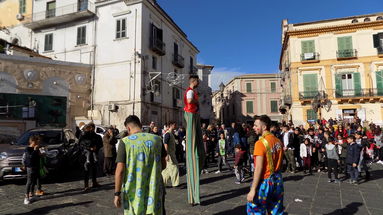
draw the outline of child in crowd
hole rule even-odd
[[[229,164],[226,159],[227,145],[227,141],[226,141],[224,133],[221,133],[220,135],[220,139],[219,139],[217,147],[218,165],[218,171],[214,172],[217,174],[221,172],[222,170],[222,163],[227,166],[227,167],[230,171],[231,168]]]
[[[207,151],[208,153],[207,149],[207,145],[208,137],[205,132],[202,137],[204,148],[205,155],[206,157],[208,156]],[[209,173],[207,169],[208,165],[208,159],[206,158],[205,157],[202,169],[201,174],[205,174]]]
[[[345,174],[345,176],[347,172],[346,169],[346,162],[345,162],[347,154],[347,141],[343,139],[342,135],[340,134],[339,133],[336,140],[336,144],[337,146],[340,163],[339,164],[339,172]]]
[[[240,144],[237,144],[235,147],[235,164],[234,164],[236,179],[238,180],[234,183],[239,184],[241,184],[241,182],[244,182],[244,178],[243,165],[245,161],[246,163],[246,150],[244,150]]]
[[[339,157],[337,147],[334,143],[334,139],[333,138],[329,138],[328,142],[325,146],[326,156],[327,154],[328,170],[328,176],[329,180],[328,181],[329,183],[333,182],[338,183],[340,182],[338,178],[338,169]],[[332,173],[334,173],[334,181],[332,178]]]
[[[27,173],[27,178],[26,191],[24,200],[24,204],[30,204],[34,199],[34,188],[36,184],[39,177],[40,161],[39,146],[40,148],[40,136],[36,135],[34,135],[29,138],[29,144],[26,148],[23,157],[23,164],[26,169]]]
[[[355,141],[355,137],[352,135],[351,135],[347,137],[347,141],[349,144],[347,148],[347,158],[346,156],[347,171],[351,178],[350,181],[351,184],[357,184],[359,173],[357,167],[359,162],[360,156],[360,151],[359,147],[356,143]]]
[[[311,175],[312,173],[311,164],[312,150],[312,146],[309,138],[306,138],[304,141],[304,143],[301,143],[300,148],[300,157],[301,157],[303,161],[303,165],[304,173],[306,174],[308,170]]]

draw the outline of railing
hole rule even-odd
[[[357,50],[355,49],[348,49],[344,50],[338,50],[337,53],[337,58],[340,59],[352,58],[356,58],[357,56]]]
[[[299,92],[299,99],[302,100],[307,100],[312,99],[317,96],[322,94],[323,96],[324,92],[325,91],[321,91],[315,90],[317,91],[313,90],[315,91],[305,91]]]
[[[166,45],[162,40],[156,39],[152,39],[150,45],[151,43],[151,47],[150,48],[155,52],[162,56],[166,54]]]
[[[74,13],[84,11],[90,11],[94,13],[94,4],[91,2],[86,1],[82,1],[77,3],[64,6],[53,9],[40,12],[34,13],[30,16],[25,18],[25,20],[34,22],[43,20],[55,17],[57,17]]]
[[[372,97],[383,96],[383,88],[367,88],[363,89],[341,89],[343,90],[337,89],[335,91],[335,97],[338,98],[344,98],[363,97]]]
[[[379,47],[378,46],[377,51],[379,55],[382,54],[383,54],[383,47]]]
[[[319,53],[315,52],[311,52],[313,53],[302,53],[301,56],[301,60],[302,62],[306,61],[319,60]]]
[[[185,67],[184,66],[184,57],[182,57],[182,56],[178,54],[174,54],[173,57],[173,64],[181,68]]]

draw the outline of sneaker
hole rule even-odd
[[[24,199],[24,204],[26,205],[30,204],[30,199],[26,197]]]
[[[206,169],[204,169],[204,173],[207,174],[210,172]]]
[[[240,182],[241,182],[241,183],[245,181],[245,178],[242,178]]]
[[[328,179],[328,183],[332,183],[333,181],[334,180]]]
[[[235,184],[239,184],[238,185],[242,183],[239,181],[235,181]]]
[[[221,171],[219,170],[214,173],[217,174],[221,173]]]

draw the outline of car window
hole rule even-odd
[[[47,130],[49,131],[29,131],[25,133],[21,136],[17,142],[17,145],[28,145],[28,141],[30,136],[35,135],[40,135],[42,139],[42,144],[45,145],[51,145],[58,144],[62,143],[62,133],[60,130],[56,131],[51,131]]]
[[[104,132],[104,130],[102,128],[98,127],[96,129],[96,133],[103,134]]]

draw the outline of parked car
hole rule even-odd
[[[41,136],[42,138],[41,146],[46,149],[46,167],[51,173],[66,165],[69,165],[73,163],[78,159],[80,154],[75,136],[72,131],[68,129],[52,128],[37,128],[35,129],[29,130],[20,136],[16,142],[12,142],[8,144],[0,144],[0,180],[14,179],[19,178],[26,178],[26,173],[23,167],[22,161],[22,157],[29,140],[29,137],[36,134]]]

